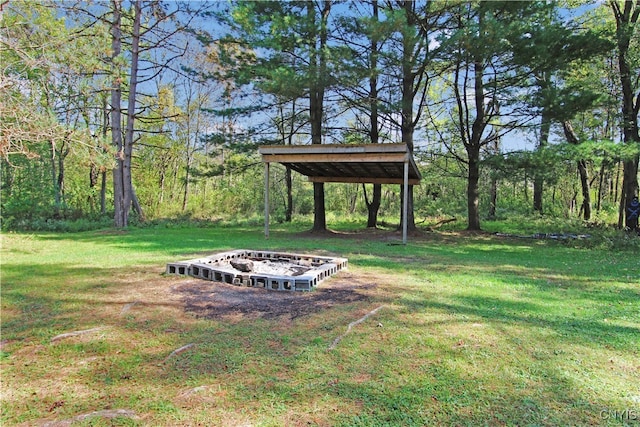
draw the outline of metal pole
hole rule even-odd
[[[264,195],[265,211],[265,238],[268,239],[269,237],[269,175],[270,175],[269,171],[269,167],[270,163],[265,161],[265,172],[264,170],[265,178],[265,191]]]
[[[407,239],[408,217],[408,186],[409,166],[409,162],[405,158],[404,167],[404,182],[403,187],[404,185],[403,192],[404,196],[403,205],[403,222],[402,226],[403,232],[403,244],[407,245]]]

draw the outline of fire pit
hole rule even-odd
[[[168,263],[166,267],[166,273],[172,275],[189,276],[205,280],[223,282],[239,286],[260,287],[273,290],[302,291],[310,291],[318,285],[321,281],[343,269],[347,268],[348,260],[344,258],[337,258],[266,251],[236,250],[216,254],[203,258],[180,262]]]

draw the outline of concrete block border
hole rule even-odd
[[[348,260],[344,258],[268,251],[246,250],[234,250],[192,260],[167,263],[166,268],[167,275],[189,276],[200,279],[227,283],[239,286],[257,287],[281,291],[311,291],[323,280],[348,267]],[[245,273],[234,269],[228,262],[242,259],[248,259],[256,261],[281,261],[308,266],[311,269],[298,276]]]

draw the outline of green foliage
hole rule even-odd
[[[543,177],[548,184],[554,184],[567,175],[567,166],[579,160],[585,160],[600,165],[608,159],[633,159],[640,151],[640,146],[626,145],[604,140],[599,141],[585,141],[578,145],[563,143],[555,144],[543,147],[531,152],[514,152],[506,154],[495,154],[487,155],[483,160],[483,164],[489,168],[493,177],[501,179],[508,179],[512,181],[521,181],[527,177],[531,177],[535,174]]]
[[[11,164],[2,160],[0,198],[0,215],[2,219],[2,229],[25,230],[49,230],[53,231],[94,229],[108,225],[103,218],[99,218],[98,211],[95,201],[99,199],[98,188],[91,189],[88,185],[88,167],[84,154],[72,153],[68,156],[62,197],[59,204],[55,204],[55,195],[58,190],[53,184],[52,175],[52,163],[50,159],[50,148],[45,145],[40,145],[37,151],[32,147],[39,157],[32,159],[22,157],[13,159]]]
[[[112,226],[112,220],[111,216],[93,217],[81,217],[77,214],[69,213],[63,215],[69,219],[61,218],[60,219],[52,218],[47,219],[40,217],[31,219],[21,218],[19,219],[11,218],[11,224],[3,224],[3,228],[9,229],[13,231],[27,231],[50,232],[79,232],[97,230],[108,228]]]
[[[416,157],[424,180],[414,189],[415,220],[456,217],[461,223],[467,214],[467,156],[455,118],[459,107],[451,103],[451,59],[491,56],[491,72],[502,77],[485,77],[487,109],[499,103],[503,115],[529,101],[527,113],[538,114],[543,106],[558,120],[572,117],[581,145],[555,144],[534,153],[484,154],[479,185],[481,214],[487,216],[492,179],[498,182],[497,218],[507,219],[530,213],[532,177],[543,176],[545,211],[549,218],[576,219],[581,200],[574,162],[585,160],[593,184],[592,199],[603,193],[595,218],[613,224],[619,201],[618,162],[638,156],[638,144],[619,144],[614,138],[619,122],[619,96],[610,41],[615,26],[608,5],[594,5],[586,15],[572,3],[569,10],[580,16],[574,21],[559,20],[559,4],[534,2],[412,3],[414,14],[409,21],[397,4],[380,4],[380,16],[374,19],[369,3],[332,8],[330,44],[325,51],[328,69],[324,76],[311,75],[309,36],[319,29],[306,15],[308,4],[297,2],[233,2],[219,7],[227,35],[212,38],[194,30],[208,45],[205,50],[185,56],[184,67],[192,80],[163,73],[141,98],[133,170],[136,192],[150,223],[191,220],[256,221],[263,213],[263,169],[255,147],[263,143],[307,143],[309,115],[306,101],[310,78],[322,78],[334,91],[325,103],[326,142],[363,143],[367,134],[368,85],[371,75],[379,77],[378,109],[386,118],[381,140],[398,140],[399,83],[402,35],[424,48],[410,65],[415,70],[429,63],[425,89],[431,115],[425,132],[428,151],[434,142],[440,145],[436,153],[423,153],[422,129],[416,128]],[[0,50],[4,77],[15,84],[2,85],[3,132],[10,128],[21,133],[0,135],[3,142],[21,141],[11,148],[32,158],[12,156],[2,159],[2,229],[70,230],[104,226],[105,221],[99,212],[100,185],[89,186],[89,172],[106,172],[106,215],[113,203],[111,173],[114,157],[108,142],[105,64],[110,48],[108,26],[99,21],[90,24],[81,10],[56,9],[63,4],[10,2],[3,12],[2,33],[8,48]],[[327,185],[326,203],[329,219],[356,218],[367,212],[361,185]],[[293,213],[302,219],[313,212],[312,186],[294,172],[293,185]],[[271,216],[276,223],[285,220],[286,198],[283,168],[273,167]],[[384,186],[380,215],[393,224],[400,209],[399,186]],[[369,70],[368,51],[372,39],[379,41],[378,70]],[[638,69],[638,37],[630,39],[629,60],[633,70]],[[501,133],[510,125],[524,125],[494,117],[487,124]],[[557,71],[544,87],[536,85],[544,70]],[[114,73],[127,68],[125,54],[113,63]],[[424,32],[444,26],[459,29],[437,32],[433,39]],[[66,167],[62,185],[58,185],[59,161]],[[249,98],[240,88],[260,91]],[[255,127],[254,118],[267,124],[262,130]],[[475,17],[483,12],[482,32]],[[497,136],[488,129],[482,137]],[[81,26],[83,37],[74,37]],[[472,99],[469,91],[463,104]],[[96,136],[88,138],[89,127]]]
[[[2,176],[1,211],[3,223],[3,227],[9,226],[17,219],[30,219],[50,214],[54,210],[53,197],[54,190],[52,187],[48,164],[41,156],[38,160],[28,160],[24,158],[16,158],[13,166],[2,160]]]

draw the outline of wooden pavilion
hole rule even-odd
[[[407,243],[407,228],[408,186],[420,184],[421,175],[416,165],[411,152],[406,144],[366,144],[352,145],[330,144],[317,144],[313,145],[260,146],[259,152],[265,165],[265,237],[269,238],[269,169],[270,163],[280,163],[308,177],[310,182],[370,183],[375,184],[401,184],[403,189],[403,221],[402,226],[403,244]]]

